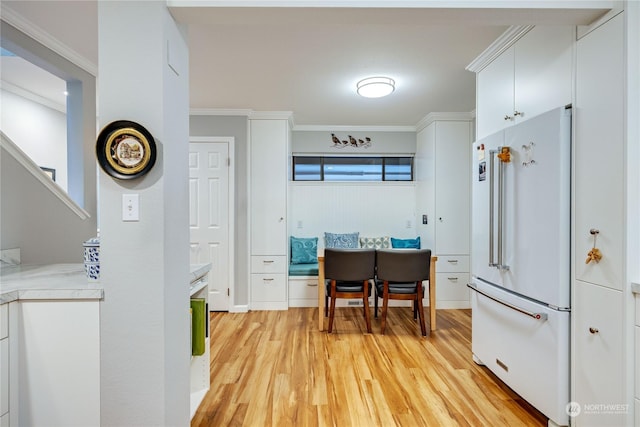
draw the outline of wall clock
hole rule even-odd
[[[103,128],[98,137],[96,145],[96,155],[101,168],[108,174],[115,178],[122,179],[134,179],[147,173],[154,165],[156,158],[156,146],[152,135],[141,125],[132,121],[120,120],[112,122]]]

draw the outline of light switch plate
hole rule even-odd
[[[139,221],[139,194],[123,194],[122,203],[122,221]]]

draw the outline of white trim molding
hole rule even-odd
[[[472,121],[475,116],[475,111],[473,112],[436,112],[430,113],[421,120],[420,120],[416,126],[416,132],[419,132],[428,126],[435,121]]]
[[[0,9],[0,18],[7,23],[43,45],[95,77],[98,75],[98,65],[94,63],[59,40],[30,21],[21,16],[4,3]]]
[[[45,187],[82,220],[90,218],[90,214],[76,203],[63,189],[49,178],[34,161],[0,130],[0,147],[5,150],[35,178],[42,183]]]
[[[529,25],[524,26],[511,26],[464,69],[475,73],[479,72],[511,46],[519,39],[532,29],[535,26]]]

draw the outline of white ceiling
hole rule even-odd
[[[190,57],[190,106],[196,110],[221,109],[247,109],[259,111],[292,111],[296,125],[369,126],[414,126],[430,112],[469,112],[475,109],[475,75],[464,68],[512,24],[587,24],[603,14],[602,1],[581,2],[590,9],[453,9],[434,8],[272,7],[172,7],[171,12],[177,21],[188,25]],[[7,13],[36,25],[97,67],[97,1],[2,1],[1,15],[6,19]],[[385,99],[367,99],[356,96],[355,87],[357,80],[374,75],[386,75],[397,81],[396,91]],[[2,80],[18,86],[31,87],[24,70],[15,72],[4,56],[2,64]],[[504,5],[519,2],[489,2]],[[238,0],[234,4],[257,3]],[[204,1],[190,3],[202,5]],[[335,2],[331,4],[358,2]]]

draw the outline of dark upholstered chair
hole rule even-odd
[[[371,284],[369,280],[375,278],[375,249],[334,249],[326,248],[324,254],[325,260],[324,264],[326,285],[325,293],[330,299],[329,321],[328,332],[332,333],[336,298],[361,298],[363,302],[364,317],[366,324],[367,332],[371,333],[371,323],[368,298],[371,291]]]
[[[389,299],[402,300],[412,300],[414,305],[414,318],[417,309],[422,335],[426,337],[426,329],[423,304],[424,286],[422,282],[429,279],[430,272],[431,250],[427,249],[419,250],[392,250],[378,250],[376,255],[377,273],[375,292],[375,314],[377,318],[378,297],[383,299],[381,326],[381,333],[385,333],[386,319]]]

